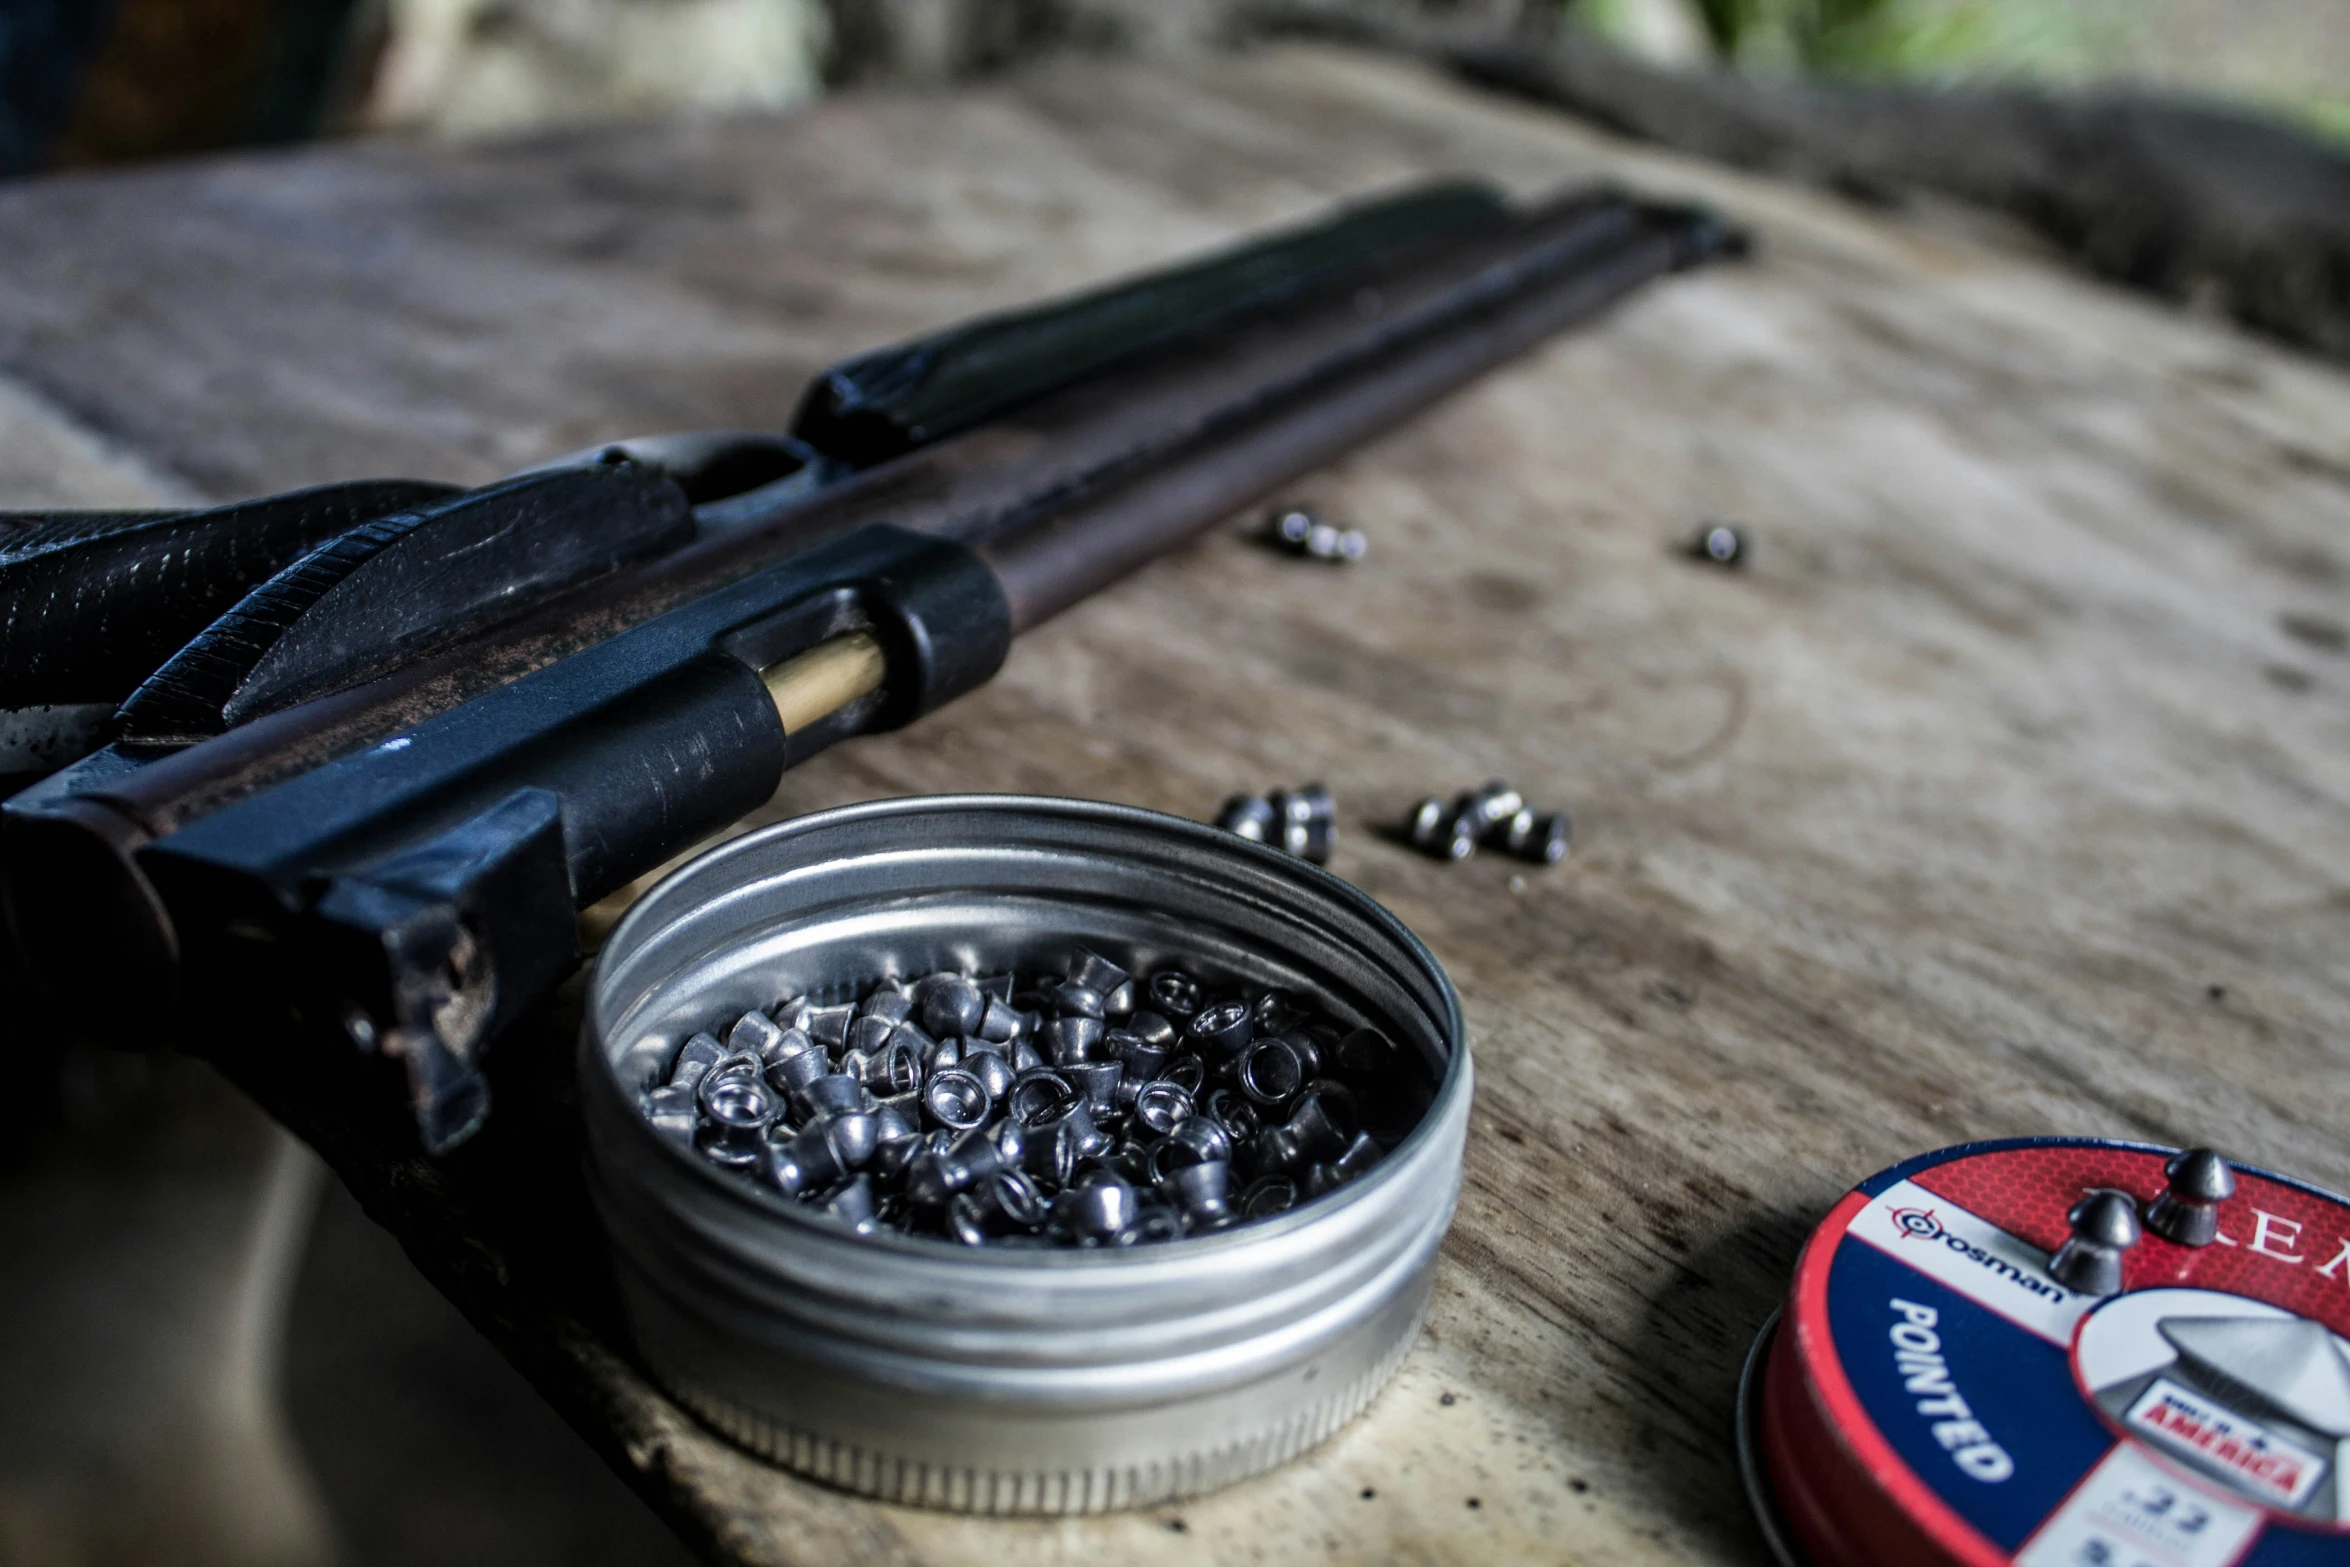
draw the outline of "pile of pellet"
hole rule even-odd
[[[887,978],[827,991],[860,999],[826,1006],[803,996],[688,1038],[663,1083],[642,1096],[651,1126],[720,1165],[859,1230],[938,1235],[970,1245],[1091,1246],[1167,1241],[1272,1217],[1365,1174],[1425,1107],[1427,1073],[1377,1030],[1343,1028],[1304,998],[1275,990],[1219,992],[1173,967],[1139,980],[1100,954],[1077,945],[1064,974],[929,974],[908,986]]]

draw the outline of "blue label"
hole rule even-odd
[[[1842,1244],[1831,1267],[1827,1295],[1829,1322],[1842,1367],[1864,1409],[1906,1465],[1963,1518],[2010,1553],[2020,1547],[2115,1441],[2076,1392],[2065,1352],[1868,1245],[1857,1241]]]

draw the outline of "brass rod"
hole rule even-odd
[[[880,645],[870,633],[852,631],[759,672],[787,735],[797,733],[882,687],[886,674],[886,658]]]

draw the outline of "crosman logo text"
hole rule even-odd
[[[2065,1302],[2070,1293],[2046,1277],[2027,1271],[1944,1228],[1932,1209],[1902,1208],[1891,1210],[1889,1217],[1904,1238],[1938,1245],[2028,1292],[2053,1302]]]

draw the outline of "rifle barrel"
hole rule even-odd
[[[1667,233],[1681,266],[1702,259],[1727,243],[1721,225],[1701,213],[1646,206],[1607,192],[1577,196],[1518,216],[1513,222],[1415,251],[1339,298],[1322,298],[1043,400],[1017,415],[917,450],[829,489],[810,491],[786,484],[700,508],[710,535],[671,555],[595,582],[384,678],[263,717],[219,737],[79,791],[143,837],[159,837],[285,779],[392,737],[441,712],[768,566],[874,521],[998,551],[1008,570],[1029,581],[1049,538],[1067,541],[1091,502],[1140,483],[1167,502],[1171,475],[1186,459],[1215,466],[1207,450],[1221,440],[1232,447],[1214,510],[1182,507],[1194,531],[1322,462],[1524,345],[1478,350],[1494,309],[1514,298],[1599,272],[1622,280],[1603,289],[1601,303],[1662,268],[1624,270],[1617,252],[1629,244],[1646,253]],[[1460,331],[1462,368],[1414,395],[1410,376],[1390,367],[1400,345],[1418,349]],[[1373,395],[1338,383],[1366,372],[1394,395],[1381,412],[1339,416],[1338,402]],[[1326,433],[1284,463],[1281,442],[1252,429],[1302,437],[1318,424]],[[1054,613],[1069,600],[1021,593],[1019,604]],[[1039,523],[1054,530],[1015,550],[1010,536]]]
[[[1016,635],[1076,604],[1225,518],[1370,439],[1576,320],[1586,318],[1641,283],[1699,260],[1706,240],[1677,215],[1643,214],[1635,231],[1581,264],[1449,319],[1443,330],[1416,335],[1317,386],[1316,391],[1208,433],[1160,464],[1017,528],[1003,530],[981,542],[980,552],[1004,586]]]
[[[274,713],[142,766],[8,803],[6,898],[33,967],[55,978],[168,997],[185,982],[248,1005],[218,1009],[249,1033],[252,995],[297,990],[308,1015],[362,1019],[350,1031],[404,1064],[424,1143],[437,1150],[467,1136],[486,1108],[479,1049],[551,989],[576,960],[574,913],[767,799],[785,769],[839,739],[902,724],[992,676],[1011,639],[1650,279],[1736,248],[1737,238],[1706,215],[1602,191],[1421,244],[1277,315],[1253,316],[816,491],[788,481],[698,508],[703,537],[667,556],[620,570],[387,677]]]

